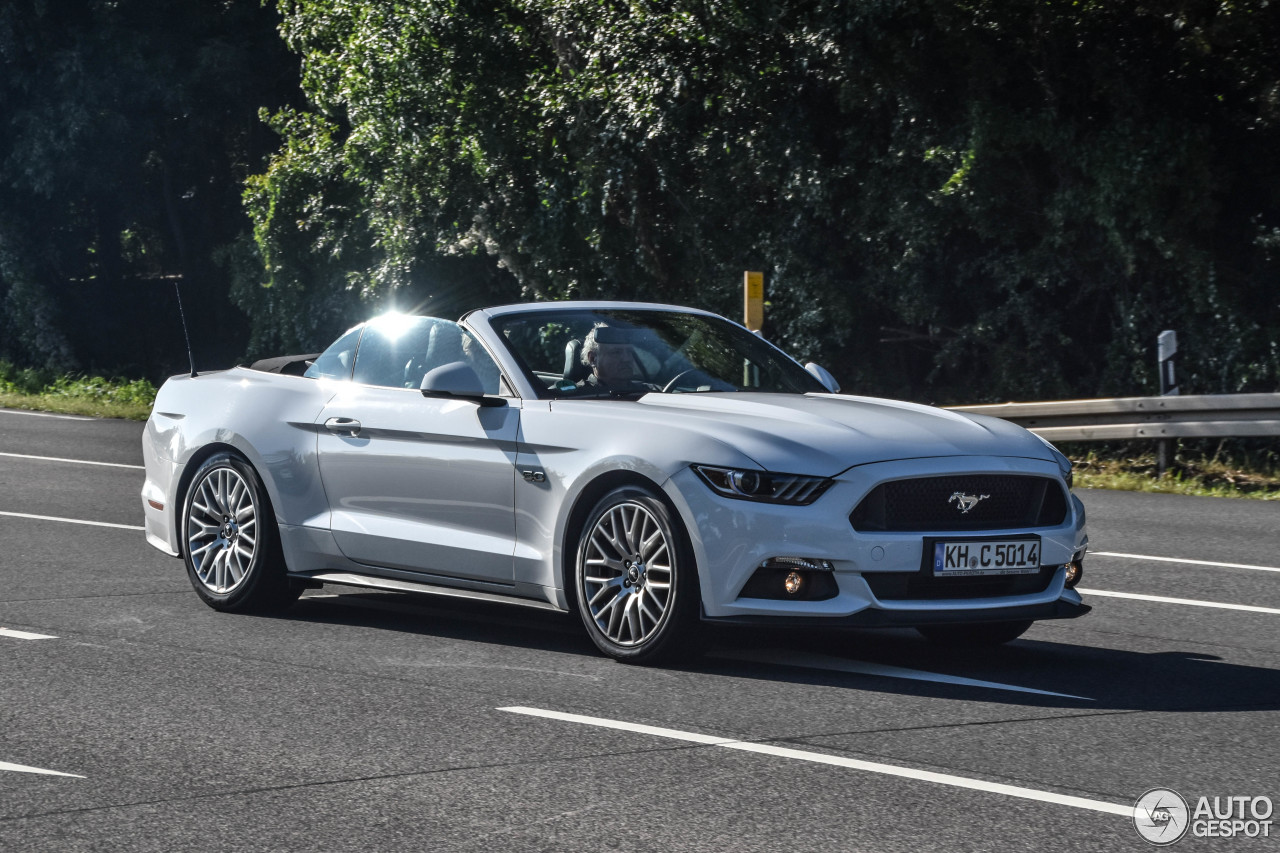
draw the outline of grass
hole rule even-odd
[[[1092,447],[1084,444],[1064,445],[1061,449],[1074,461],[1075,487],[1202,496],[1280,500],[1280,441],[1245,440],[1180,442],[1168,471],[1161,477],[1157,477],[1157,456],[1153,442],[1137,442],[1131,445]]]
[[[110,418],[147,420],[156,394],[156,389],[149,381],[85,376],[54,376],[45,371],[14,368],[10,363],[0,361],[0,407]]]

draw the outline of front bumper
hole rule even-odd
[[[153,414],[146,425],[142,442],[142,447],[146,477],[140,494],[146,541],[162,552],[171,556],[180,556],[175,519],[174,505],[179,471],[179,466],[169,458],[167,450],[172,438],[173,428],[168,435],[158,426],[158,418]]]
[[[876,485],[894,479],[976,473],[1019,474],[1061,478],[1056,464],[1047,461],[999,457],[949,457],[880,463],[857,467],[836,478],[832,487],[810,507],[795,507],[735,500],[714,495],[691,470],[678,473],[665,485],[689,531],[699,571],[705,621],[746,624],[839,625],[871,627],[1075,618],[1089,611],[1076,592],[1065,587],[1063,567],[1087,547],[1083,506],[1072,495],[1065,518],[1056,526],[1009,530],[984,530],[974,536],[993,538],[1034,534],[1040,538],[1043,583],[1005,595],[925,597],[883,594],[888,585],[867,580],[920,573],[927,539],[962,538],[967,535],[935,532],[859,532],[850,524],[850,512]],[[790,600],[744,597],[747,581],[766,560],[783,556],[828,562],[838,593],[822,600]]]

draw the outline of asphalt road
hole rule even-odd
[[[910,632],[719,632],[707,657],[683,668],[655,669],[621,666],[597,655],[574,618],[540,611],[328,588],[309,593],[284,617],[218,615],[195,598],[179,562],[148,547],[140,531],[140,423],[50,417],[0,410],[0,851],[693,850],[736,851],[1143,850],[1130,813],[1135,799],[1153,787],[1173,788],[1195,807],[1199,797],[1280,797],[1280,504],[1086,491],[1093,547],[1082,586],[1095,611],[1080,620],[1037,624],[1021,641],[981,654],[931,647]],[[1182,838],[1175,850],[1280,850],[1280,813],[1271,838]]]

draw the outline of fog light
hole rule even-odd
[[[1065,586],[1068,588],[1074,588],[1082,578],[1083,572],[1082,560],[1074,560],[1063,567],[1066,569],[1065,576]]]
[[[812,601],[825,600],[836,597],[839,593],[832,562],[822,559],[781,557],[767,559],[750,577],[739,594],[739,598],[799,601]]]

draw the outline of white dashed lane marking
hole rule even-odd
[[[35,633],[0,627],[0,637],[14,639],[34,640],[47,639],[57,639],[56,636]]]
[[[1078,588],[1077,592],[1083,595],[1088,595],[1145,601],[1159,603],[1193,606],[1238,611],[1280,615],[1280,609],[1259,606],[1176,598],[1170,597],[1082,588]]]
[[[1107,557],[1172,563],[1223,568],[1230,568],[1274,572],[1280,572],[1280,567],[1263,566],[1259,565],[1197,560],[1181,558],[1099,551],[1088,551],[1088,557]]]
[[[0,511],[0,516],[67,523],[141,531],[146,530],[142,526],[86,520],[21,513]]]
[[[496,709],[505,712],[671,739],[709,746],[725,748],[885,775],[1094,811],[1132,818],[1134,813],[1133,806],[971,778],[827,754],[640,724],[525,707],[515,706]]]
[[[79,416],[65,415],[10,409],[0,409],[0,413],[5,414],[29,416],[78,421],[90,421],[95,420],[95,418]]]
[[[0,762],[0,771],[6,771],[46,775],[76,778],[87,778],[80,775],[16,764],[5,762]]]
[[[0,761],[0,771],[19,772],[24,773],[81,778],[85,777],[74,774]],[[0,628],[0,638],[29,640],[50,639],[57,639],[57,637],[19,630],[4,628]]]
[[[53,457],[5,452],[0,452],[0,457],[5,457],[29,460],[62,463],[68,463],[140,470],[146,470],[142,465],[119,463],[105,462],[59,457]]]

